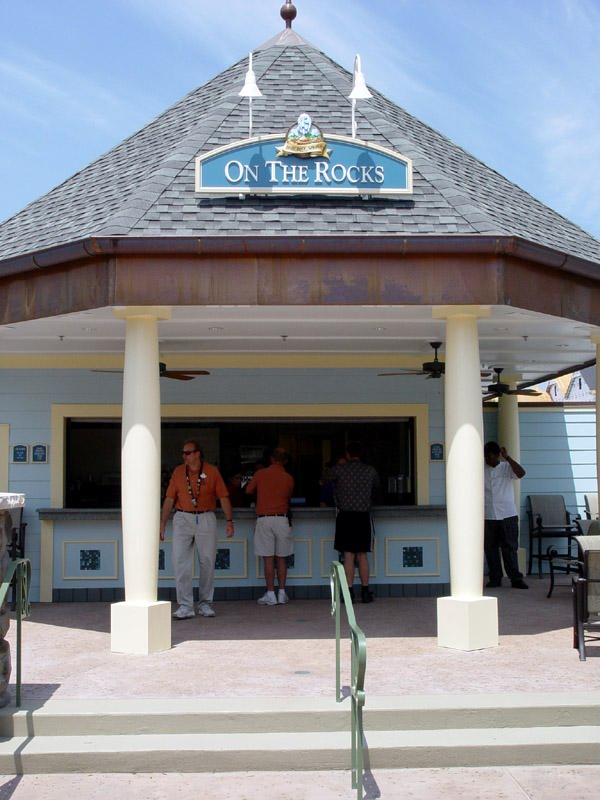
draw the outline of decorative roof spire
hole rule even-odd
[[[292,2],[292,0],[286,0],[285,5],[281,7],[280,14],[286,23],[286,28],[291,29],[292,27],[292,21],[296,18],[297,14],[297,10],[295,6]]]

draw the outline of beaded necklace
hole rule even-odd
[[[192,504],[195,510],[197,507],[197,498],[199,497],[200,489],[202,481],[203,469],[204,462],[202,458],[199,468],[196,489],[196,494],[193,493],[189,475],[189,470],[186,465],[186,480],[188,492],[190,496]]]

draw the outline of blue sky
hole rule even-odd
[[[358,51],[368,83],[549,205],[600,239],[600,0],[294,0],[299,12],[294,29],[349,70]],[[280,0],[23,0],[18,3],[5,0],[0,5],[0,220],[7,218],[134,132],[192,89],[208,80],[281,30]]]

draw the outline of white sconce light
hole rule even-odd
[[[239,96],[248,98],[249,104],[249,138],[252,138],[252,102],[253,98],[262,97],[262,93],[257,86],[255,73],[252,68],[252,52],[249,55],[249,67],[245,77],[245,82],[243,87],[239,93]]]
[[[356,138],[357,133],[356,114],[356,101],[360,99],[370,99],[372,95],[367,86],[364,75],[361,68],[361,64],[360,55],[357,54],[355,58],[353,81],[353,87],[349,97],[352,101],[352,137]]]

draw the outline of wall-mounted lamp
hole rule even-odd
[[[257,86],[255,73],[252,68],[252,52],[249,55],[249,67],[245,77],[245,82],[243,87],[239,93],[239,96],[248,98],[249,104],[249,138],[252,138],[252,102],[253,98],[262,97],[262,93]]]
[[[357,54],[355,58],[353,81],[353,87],[349,97],[352,101],[352,137],[356,138],[357,133],[356,114],[356,101],[360,99],[370,99],[372,95],[367,86],[364,75],[361,68],[361,64],[360,55]]]

